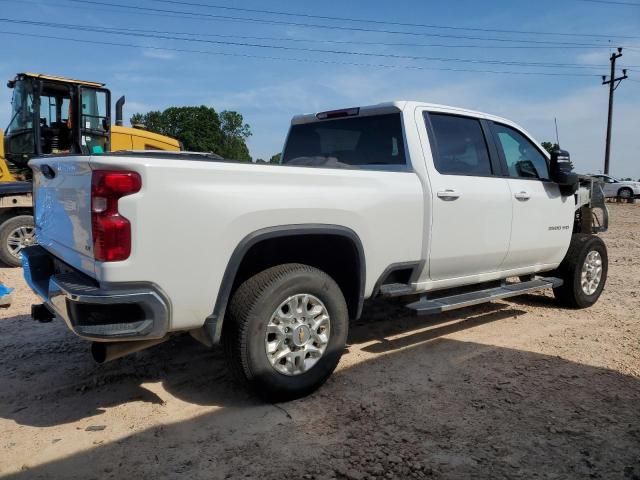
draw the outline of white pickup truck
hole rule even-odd
[[[238,163],[190,153],[138,152],[86,156],[44,157],[32,160],[37,246],[26,248],[23,257],[26,280],[45,303],[32,306],[32,317],[43,322],[59,317],[80,337],[93,341],[93,357],[102,362],[152,346],[179,332],[188,332],[206,345],[223,344],[232,373],[264,398],[281,400],[304,396],[321,385],[334,370],[346,346],[349,320],[360,317],[364,300],[377,296],[409,296],[407,307],[420,314],[435,313],[551,287],[561,304],[576,308],[589,307],[599,298],[607,277],[607,252],[603,241],[594,234],[607,228],[607,211],[595,182],[570,172],[565,151],[550,157],[523,129],[508,120],[472,111],[417,102],[401,101],[294,117],[279,165]]]

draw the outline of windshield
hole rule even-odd
[[[15,83],[11,105],[12,105],[11,120],[5,132],[8,134],[23,130],[28,130],[33,129],[33,92],[31,83],[20,80]]]
[[[402,123],[399,113],[349,118],[295,125],[291,128],[282,160],[282,164],[340,168],[362,168],[369,169],[402,170],[406,169]]]

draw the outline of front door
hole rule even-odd
[[[508,181],[513,207],[513,220],[509,253],[503,265],[504,270],[532,267],[559,263],[565,255],[573,230],[575,204],[574,197],[561,195],[558,184],[550,181],[547,158],[531,140],[522,132],[510,126],[493,122],[492,127],[499,154],[506,167],[509,177]]]
[[[427,158],[427,166],[431,188],[432,223],[429,250],[429,276],[431,280],[453,279],[473,275],[499,271],[508,251],[512,213],[511,195],[507,180],[497,176],[496,154],[492,156],[485,136],[488,132],[480,119],[450,114],[425,113],[424,117],[431,146],[432,159]]]
[[[81,107],[80,108],[80,130],[81,150],[83,154],[98,154],[110,151],[110,92],[105,89],[86,87],[81,87],[80,92]]]

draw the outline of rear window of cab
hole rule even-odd
[[[401,117],[400,112],[382,115],[355,117],[293,125],[290,131],[282,161],[283,165],[312,166],[330,168],[348,168],[390,170],[407,170],[407,166]]]

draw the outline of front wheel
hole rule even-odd
[[[233,295],[224,323],[222,340],[230,370],[235,378],[268,401],[287,401],[307,395],[323,384],[335,369],[345,348],[348,330],[348,310],[343,294],[334,280],[325,273],[315,268],[300,264],[286,264],[267,269],[244,282]]]
[[[594,235],[586,234],[574,234],[567,254],[555,273],[564,282],[562,286],[554,289],[554,296],[563,304],[572,308],[585,308],[595,304],[602,292],[606,282],[608,270],[608,257],[606,247],[602,239]]]
[[[35,244],[35,230],[33,217],[29,215],[17,215],[3,222],[0,226],[0,261],[9,266],[13,267],[17,267],[21,266],[21,253],[24,248]]]

